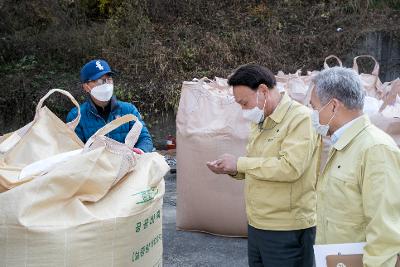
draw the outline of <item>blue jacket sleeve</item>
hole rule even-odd
[[[86,143],[87,140],[85,140],[81,123],[79,123],[75,129],[75,132],[77,135],[82,141],[82,142]],[[77,108],[74,108],[68,113],[66,121],[67,123],[73,121],[77,116]]]
[[[136,144],[135,143],[135,147],[140,149],[144,151],[145,152],[152,152],[153,148],[153,144],[151,136],[139,112],[136,107],[133,105],[131,106],[132,108],[131,113],[137,117],[139,119],[143,126],[140,135]],[[132,126],[133,126],[134,122],[130,122],[130,130]]]

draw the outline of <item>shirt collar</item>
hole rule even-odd
[[[355,119],[352,124],[345,129],[338,140],[337,141],[333,146],[336,150],[341,150],[345,147],[362,131],[367,127],[371,125],[371,123],[367,115],[363,115]]]
[[[336,143],[340,138],[343,134],[347,128],[348,128],[353,124],[354,124],[356,120],[360,118],[361,117],[358,117],[348,122],[335,131],[332,135],[331,138],[332,145]]]

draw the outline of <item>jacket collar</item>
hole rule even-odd
[[[341,150],[345,147],[361,132],[366,128],[371,125],[371,123],[367,115],[363,114],[365,115],[360,116],[353,124],[346,129],[340,138],[333,146],[336,150]]]
[[[119,105],[115,95],[114,94],[110,100],[111,102],[111,112],[115,111],[118,107],[119,109]],[[92,99],[90,95],[88,95],[87,98],[87,102],[89,102],[91,111],[97,114],[98,113],[97,110],[96,106]]]
[[[267,117],[264,121],[262,126],[263,128],[267,127],[268,121],[269,121],[268,118],[272,120],[277,124],[281,122],[287,113],[292,104],[292,100],[293,101],[286,93],[282,93],[282,97],[279,103],[275,109],[272,113],[272,114]]]

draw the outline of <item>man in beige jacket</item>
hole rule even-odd
[[[237,179],[245,179],[245,190],[246,208],[248,223],[248,255],[250,267],[312,267],[314,257],[313,248],[315,236],[316,212],[316,196],[315,187],[318,167],[319,146],[320,140],[312,127],[310,112],[308,108],[293,100],[285,93],[280,93],[276,87],[276,81],[274,75],[267,69],[254,63],[239,67],[227,81],[232,86],[236,102],[241,105],[244,117],[252,122],[251,130],[246,155],[238,158],[228,154],[222,155],[219,159],[208,163],[208,167],[215,173],[228,174]]]
[[[320,135],[331,137],[332,147],[326,164],[318,180],[317,187],[317,238],[316,243],[325,244],[366,242],[363,258],[364,266],[371,267],[394,267],[400,248],[400,151],[396,144],[391,137],[373,125],[367,116],[363,114],[364,94],[359,77],[353,70],[339,67],[335,67],[321,72],[314,80],[315,86],[311,98],[311,105],[314,110],[312,118],[314,127]]]

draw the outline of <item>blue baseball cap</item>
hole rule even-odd
[[[96,80],[102,77],[103,75],[108,74],[114,74],[109,65],[105,60],[97,59],[90,61],[83,66],[80,72],[80,78],[81,82],[86,83],[84,82],[92,81]]]

